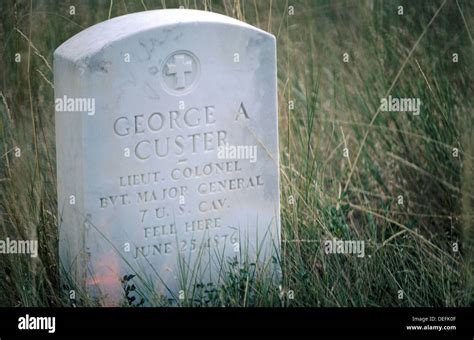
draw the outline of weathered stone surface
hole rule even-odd
[[[222,265],[235,256],[238,263],[248,262],[266,263],[278,255],[280,238],[276,72],[275,38],[270,34],[231,18],[208,12],[176,9],[142,12],[115,18],[84,30],[61,45],[55,52],[55,79],[60,259],[64,268],[63,281],[70,280],[70,286],[83,288],[104,304],[117,305],[125,296],[124,287],[133,282],[138,289],[130,294],[145,299],[145,305],[154,303],[160,294],[175,299],[188,294],[195,283],[219,283]],[[120,279],[131,274],[137,275],[124,283]]]

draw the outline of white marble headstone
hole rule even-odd
[[[152,305],[160,295],[175,300],[189,294],[194,284],[219,284],[225,267],[233,257],[238,263],[254,262],[262,266],[278,255],[280,243],[276,60],[275,36],[227,16],[201,11],[176,9],[150,11],[121,16],[86,29],[63,43],[54,53],[54,65],[60,254],[63,280],[70,287],[81,288],[105,305],[118,305],[124,299],[125,275],[136,286],[137,302],[143,296],[146,305]]]

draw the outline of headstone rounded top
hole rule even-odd
[[[273,35],[249,24],[227,16],[212,12],[188,9],[164,9],[162,10],[154,10],[134,13],[117,17],[92,26],[84,30],[67,40],[56,49],[54,53],[55,58],[59,56],[70,60],[77,61],[100,50],[116,41],[129,37],[144,31],[155,29],[159,27],[164,28],[167,26],[185,24],[216,24],[238,26],[242,29],[246,29],[253,30],[261,34],[266,35],[275,39]]]

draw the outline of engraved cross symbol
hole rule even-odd
[[[175,75],[176,83],[175,88],[180,89],[185,88],[186,84],[185,74],[193,72],[192,64],[192,60],[185,61],[185,54],[174,55],[174,64],[167,64],[167,75]]]

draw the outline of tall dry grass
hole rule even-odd
[[[191,299],[186,305],[285,306],[464,306],[474,304],[473,149],[473,3],[465,0],[412,2],[408,1],[243,1],[150,1],[19,1],[7,0],[0,3],[1,80],[0,107],[0,239],[39,239],[40,255],[36,260],[23,256],[0,255],[0,306],[51,306],[63,304],[58,293],[57,236],[53,90],[51,65],[53,50],[67,39],[87,27],[112,17],[138,11],[182,6],[224,13],[269,31],[277,37],[278,55],[280,149],[283,283],[281,289],[275,289],[248,268],[235,269],[230,262],[225,284],[205,299]],[[366,241],[365,257],[325,254],[322,242],[332,238]],[[422,99],[420,116],[409,113],[379,111],[380,99],[388,95]],[[76,15],[69,15],[71,5],[76,6]],[[404,15],[398,15],[399,5],[404,5]],[[15,53],[20,53],[22,62],[15,62]],[[460,61],[453,63],[453,53],[457,53]],[[288,6],[294,6],[294,15],[289,15]],[[459,245],[459,252],[452,251],[456,241]],[[344,63],[343,54],[348,53],[349,61]],[[16,157],[17,146],[22,156]]]

